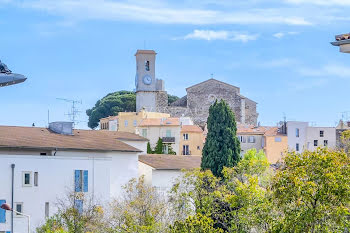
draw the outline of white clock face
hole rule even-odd
[[[152,79],[150,75],[145,75],[143,78],[143,80],[144,84],[149,85],[152,83]]]

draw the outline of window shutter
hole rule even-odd
[[[88,170],[84,170],[84,175],[83,173],[84,177],[84,192],[88,192]]]
[[[83,213],[83,201],[81,200],[75,200],[75,207],[80,215],[81,214]]]
[[[81,184],[80,170],[75,170],[75,192],[79,192],[83,191],[80,189],[82,189]]]
[[[0,223],[6,223],[6,210],[0,208]],[[7,202],[4,200],[0,200],[0,206],[5,203]]]

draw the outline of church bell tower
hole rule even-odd
[[[136,74],[135,78],[136,94],[136,111],[140,111],[142,109],[153,112],[159,111],[160,107],[166,105],[162,102],[164,102],[164,86],[163,81],[155,78],[155,64],[156,52],[153,50],[137,50],[135,55],[136,59]]]

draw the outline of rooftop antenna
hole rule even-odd
[[[82,104],[82,101],[75,100],[62,98],[57,98],[55,99],[60,100],[71,103],[72,104],[71,111],[64,115],[68,115],[70,119],[73,123],[73,127],[75,127],[79,122],[77,118],[80,113],[76,105],[78,104]]]

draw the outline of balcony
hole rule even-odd
[[[175,137],[162,137],[163,144],[164,143],[175,143]]]

